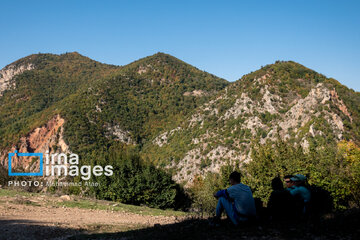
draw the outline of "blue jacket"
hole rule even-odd
[[[308,203],[309,202],[311,198],[311,194],[309,190],[306,187],[302,186],[293,186],[287,189],[289,191],[292,196],[300,198],[304,203]]]
[[[234,212],[242,216],[255,216],[256,214],[255,202],[250,188],[246,185],[240,183],[226,188],[228,189],[218,191],[216,194],[217,197],[224,197],[230,201],[233,202]]]

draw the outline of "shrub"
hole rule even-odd
[[[332,145],[330,144],[325,148],[320,145],[314,144],[308,153],[304,153],[301,147],[295,147],[289,143],[281,142],[269,143],[265,145],[257,145],[252,147],[252,161],[244,166],[245,175],[242,181],[251,187],[255,197],[259,197],[262,201],[266,203],[272,190],[270,185],[271,181],[274,177],[282,177],[288,174],[300,174],[307,175],[309,184],[322,188],[330,193],[334,202],[334,206],[338,209],[344,209],[354,203],[359,205],[360,199],[360,159],[360,149],[354,143],[345,141]]]
[[[132,154],[117,153],[111,156],[107,156],[108,164],[112,165],[114,174],[108,177],[103,175],[99,177],[94,177],[96,181],[100,183],[100,186],[94,188],[95,193],[98,198],[121,202],[128,204],[141,205],[141,204],[162,209],[169,208],[184,208],[188,201],[187,197],[184,193],[180,186],[171,179],[171,175],[157,168],[153,165],[149,163],[145,163],[138,155]]]

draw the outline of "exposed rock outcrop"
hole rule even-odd
[[[174,180],[178,182],[186,181],[186,186],[190,186],[191,183],[197,175],[203,175],[209,172],[219,172],[221,168],[224,164],[232,164],[237,161],[243,161],[244,157],[239,155],[237,152],[224,146],[218,146],[210,151],[204,156],[200,148],[193,149],[186,153],[186,156],[177,164],[173,163],[170,167],[178,169],[176,173],[173,177]]]
[[[161,147],[165,144],[167,144],[168,140],[168,138],[174,134],[176,132],[182,129],[180,128],[182,127],[177,127],[177,128],[170,130],[172,131],[166,132],[165,132],[156,137],[153,141],[153,143]]]
[[[10,149],[5,150],[4,149],[0,155],[1,164],[6,167],[8,167],[8,152],[13,152],[16,150],[20,153],[47,153],[45,152],[54,153],[56,152],[61,153],[69,153],[69,147],[64,140],[63,133],[63,127],[65,120],[59,115],[57,115],[52,118],[44,125],[40,127],[36,128],[27,135],[21,138],[18,143],[13,145]],[[39,168],[39,161],[37,161],[31,157],[18,157],[16,156],[12,158],[12,169],[21,169],[27,171],[37,171]]]
[[[343,102],[338,96],[335,90],[331,90],[323,83],[319,83],[312,88],[304,98],[298,94],[288,99],[282,99],[274,90],[270,91],[270,86],[265,84],[266,77],[259,77],[252,84],[262,84],[258,98],[251,98],[249,93],[242,91],[231,96],[235,101],[228,98],[227,92],[213,100],[199,107],[195,113],[184,124],[184,131],[189,130],[203,133],[191,139],[191,144],[185,154],[176,164],[174,160],[168,167],[175,169],[174,181],[191,183],[195,176],[204,174],[208,172],[219,172],[222,165],[231,162],[245,163],[251,160],[251,144],[254,140],[258,140],[260,144],[265,144],[267,140],[276,141],[279,137],[285,141],[292,139],[303,148],[304,152],[308,151],[310,146],[309,139],[318,136],[324,136],[324,132],[319,129],[319,122],[326,121],[332,133],[336,140],[342,140],[344,129],[343,119],[336,112],[329,110],[335,105],[351,122],[351,115]],[[153,143],[161,147],[174,141],[168,138],[180,129],[179,127],[163,133],[156,137]],[[232,105],[220,113],[221,105],[232,103]],[[317,118],[317,124],[314,123]]]
[[[112,137],[116,140],[120,141],[127,144],[133,144],[134,142],[131,138],[130,133],[131,132],[122,130],[119,125],[112,125],[108,124],[106,127],[107,133],[106,131],[106,135],[108,138]]]
[[[23,65],[18,66],[14,64],[7,66],[1,70],[0,71],[0,96],[2,96],[4,91],[13,87],[15,87],[15,83],[14,78],[15,76],[22,73],[27,70],[31,70],[34,69],[34,65],[33,64],[29,64]]]
[[[330,95],[331,99],[333,102],[344,114],[346,116],[349,118],[350,122],[352,122],[352,118],[346,106],[342,100],[339,97],[335,89],[334,89],[330,91]]]
[[[196,96],[194,97],[200,96],[209,95],[206,91],[200,90],[194,90],[191,92],[186,92],[182,95],[187,96]]]

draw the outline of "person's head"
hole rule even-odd
[[[278,177],[276,177],[272,179],[271,185],[273,190],[282,190],[284,188],[283,185],[283,184],[280,178]]]
[[[305,184],[306,178],[307,177],[301,174],[297,174],[290,178],[290,180],[295,184],[293,185],[300,186],[304,186]]]
[[[229,180],[231,185],[239,184],[241,180],[241,176],[239,172],[235,171],[231,173],[229,177]]]
[[[290,179],[293,178],[293,175],[287,175],[285,176],[284,177],[284,181],[286,185],[287,188],[292,187],[294,184],[294,182]]]

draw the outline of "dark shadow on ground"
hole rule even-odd
[[[44,226],[43,223],[32,221],[19,219],[17,220],[0,220],[0,240],[28,240],[32,239],[36,240],[54,239],[60,238],[63,239],[74,235],[83,232],[80,230],[65,228],[58,226]]]
[[[264,221],[261,223],[240,226],[235,228],[228,221],[223,221],[221,227],[210,227],[207,220],[195,219],[186,220],[182,222],[168,225],[160,225],[148,228],[124,232],[96,234],[86,235],[86,234],[74,236],[68,239],[74,240],[93,239],[177,239],[181,240],[190,239],[230,239],[312,239],[360,239],[360,211],[358,210],[353,212],[343,213],[335,217],[316,221],[298,222],[294,219],[284,222],[275,222]]]

